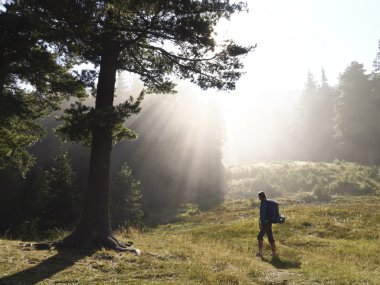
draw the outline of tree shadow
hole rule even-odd
[[[35,266],[13,274],[8,276],[2,277],[0,279],[0,285],[19,284],[35,284],[44,280],[63,270],[72,266],[79,260],[85,257],[90,256],[95,252],[93,249],[82,249],[78,250],[68,249],[59,250],[57,254],[43,261]]]
[[[262,260],[269,263],[273,266],[278,269],[285,269],[296,268],[300,268],[301,264],[301,262],[297,260],[292,260],[284,259],[279,257],[275,257],[269,258],[262,257]]]

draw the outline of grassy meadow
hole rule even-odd
[[[237,176],[230,176],[226,203],[208,211],[199,211],[196,205],[190,205],[170,223],[139,231],[131,229],[117,231],[119,239],[134,241],[136,247],[142,250],[142,255],[138,256],[132,254],[101,250],[91,252],[79,251],[34,250],[29,247],[21,247],[18,240],[0,239],[0,284],[211,284],[380,284],[380,231],[378,224],[380,218],[377,169],[347,164],[344,168],[340,164],[312,165],[297,165],[302,169],[307,166],[307,171],[298,173],[290,165],[271,169],[268,165],[241,166]],[[259,183],[273,188],[273,195],[280,204],[280,211],[287,219],[284,225],[274,225],[274,234],[278,247],[279,259],[272,260],[268,243],[264,242],[264,258],[255,257],[257,246],[256,236],[258,231],[258,203],[255,193],[260,189],[251,187],[249,193],[246,188],[255,179],[261,170],[269,180],[261,178]],[[364,191],[359,194],[343,192],[338,195],[333,188],[336,181],[349,181],[352,185],[357,184],[357,191]],[[280,191],[286,187],[279,183],[287,175],[275,171],[283,171],[283,167],[289,176],[300,181],[291,186],[292,191]],[[298,185],[309,185],[301,177],[319,182],[318,188],[310,184],[308,189],[292,189]],[[275,176],[279,179],[272,185],[269,178]],[[55,238],[65,233],[57,231]],[[369,190],[362,190],[366,187],[373,187]],[[237,185],[241,185],[240,194]]]

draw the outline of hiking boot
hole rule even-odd
[[[272,259],[279,259],[279,255],[276,253],[272,253],[270,254],[272,257]]]

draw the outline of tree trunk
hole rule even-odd
[[[109,210],[110,180],[110,164],[112,144],[112,129],[106,128],[104,122],[97,120],[92,133],[92,139],[87,190],[85,196],[84,207],[80,222],[73,233],[62,241],[57,243],[56,246],[67,247],[97,246],[127,251],[127,248],[113,237],[110,223]],[[96,101],[95,109],[96,113],[106,110],[110,110],[113,106],[118,57],[119,53],[117,48],[108,43],[105,47],[101,58],[100,71],[98,81]],[[128,251],[135,251],[129,249]]]
[[[3,95],[5,81],[6,75],[7,77],[7,72],[9,64],[9,63],[2,55],[0,58],[0,95]]]
[[[90,237],[97,239],[111,235],[111,230],[109,218],[110,171],[110,161],[112,146],[112,130],[108,129],[102,126],[102,122],[96,122],[92,134],[92,139],[87,192],[85,196],[84,212],[77,230],[84,230],[84,234]],[[109,48],[105,48],[101,61],[100,68],[100,72],[98,81],[95,111],[98,112],[112,108],[113,104],[117,64],[118,53],[116,49]]]

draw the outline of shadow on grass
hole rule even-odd
[[[301,264],[301,262],[296,260],[289,260],[278,257],[274,258],[267,259],[269,258],[262,257],[262,260],[269,263],[273,266],[278,269],[285,269],[296,268],[300,268]]]
[[[64,249],[66,250],[61,250],[55,255],[43,261],[35,266],[13,274],[8,276],[2,277],[0,279],[0,285],[19,284],[35,284],[49,278],[55,274],[68,268],[72,266],[79,260],[85,257],[90,256],[94,253],[94,250],[90,249],[75,250],[71,249]]]

